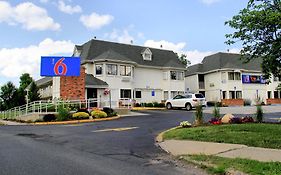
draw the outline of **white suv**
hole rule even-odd
[[[186,110],[190,110],[195,107],[199,105],[200,103],[202,106],[206,106],[206,101],[204,96],[200,93],[195,93],[195,94],[177,95],[173,98],[172,99],[168,99],[165,104],[167,109],[171,109],[175,107],[176,108],[186,108]]]

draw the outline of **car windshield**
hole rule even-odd
[[[201,94],[195,94],[195,97],[198,98],[203,98],[205,97]]]

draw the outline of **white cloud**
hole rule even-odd
[[[222,0],[201,0],[201,2],[208,5],[216,3]]]
[[[184,42],[177,43],[177,44],[163,40],[160,41],[148,40],[144,43],[144,47],[145,46],[156,48],[160,48],[163,49],[177,51],[175,52],[180,51],[185,47],[186,43]],[[161,47],[162,45],[162,48]]]
[[[81,21],[83,25],[90,29],[99,29],[104,26],[109,24],[113,21],[114,17],[110,15],[106,14],[107,15],[100,15],[94,12],[92,14],[88,15],[83,15],[80,17],[80,21]]]
[[[78,5],[75,6],[67,5],[63,2],[65,1],[60,0],[59,2],[58,0],[58,6],[59,10],[65,13],[70,14],[78,13],[82,12],[82,8]]]
[[[132,40],[133,41],[134,41],[134,37],[130,35],[128,30],[126,29],[122,30],[122,31],[115,29],[114,28],[113,32],[105,34],[105,37],[110,39],[112,41],[117,41],[115,42],[130,44]]]
[[[14,25],[21,24],[24,29],[31,30],[37,30],[41,31],[46,30],[52,30],[56,31],[60,29],[60,24],[56,23],[50,16],[49,18],[47,11],[43,8],[37,6],[30,2],[26,2],[18,4],[17,6],[13,7],[7,2],[3,1],[0,1],[0,23],[5,22],[9,24],[10,25]]]
[[[184,54],[187,55],[187,58],[190,62],[191,60],[191,65],[197,64],[202,62],[200,61],[204,60],[202,59],[207,56],[215,53],[216,52],[209,51],[201,52],[203,51],[193,50],[190,51],[187,51],[179,52]]]
[[[6,48],[0,49],[0,62],[1,60],[0,69],[0,76],[3,77],[12,78],[19,77],[23,73],[30,73],[34,78],[38,78],[40,73],[39,69],[40,67],[40,60],[41,56],[50,56],[54,55],[63,56],[67,56],[72,54],[74,48],[74,44],[70,41],[64,41],[66,40],[59,41],[55,41],[51,39],[47,38],[41,42],[37,45],[31,45],[27,47],[21,48],[14,48],[8,49]]]

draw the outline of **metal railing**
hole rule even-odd
[[[112,108],[128,108],[128,109],[132,108],[134,101],[130,99],[124,98],[117,100],[119,101],[99,100],[95,98],[96,99],[78,100],[53,100],[45,101],[47,100],[36,101],[20,106],[4,111],[0,111],[0,118],[3,119],[17,119],[18,117],[27,115],[32,114],[42,114],[53,113],[57,113],[59,107],[69,108],[70,111],[76,111],[77,109],[84,108],[88,109],[95,108],[111,107]]]

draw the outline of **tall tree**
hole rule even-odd
[[[35,101],[40,100],[40,95],[38,91],[39,89],[34,81],[32,81],[32,84],[31,82],[30,87],[28,92],[28,96],[29,102],[31,102]]]
[[[265,78],[268,79],[270,78],[272,73],[275,76],[281,76],[281,0],[249,0],[247,7],[241,10],[237,16],[233,16],[231,20],[225,22],[225,24],[236,30],[234,33],[225,35],[228,40],[225,42],[230,45],[238,42],[242,42],[243,47],[241,51],[242,57],[246,63],[251,60],[259,57],[263,59],[262,66],[263,73]]]
[[[11,82],[9,82],[5,84],[1,87],[0,98],[2,99],[3,103],[3,108],[6,109],[4,110],[9,109],[16,106],[17,104],[17,89],[13,83]]]
[[[179,55],[180,54],[176,54],[178,55],[178,58],[182,64],[183,64],[187,67],[192,63],[187,59],[187,55],[183,54]]]
[[[26,91],[25,91],[28,86],[33,82],[33,80],[29,73],[25,73],[21,75],[20,78],[20,85],[18,91],[18,105],[22,105],[26,103]]]

